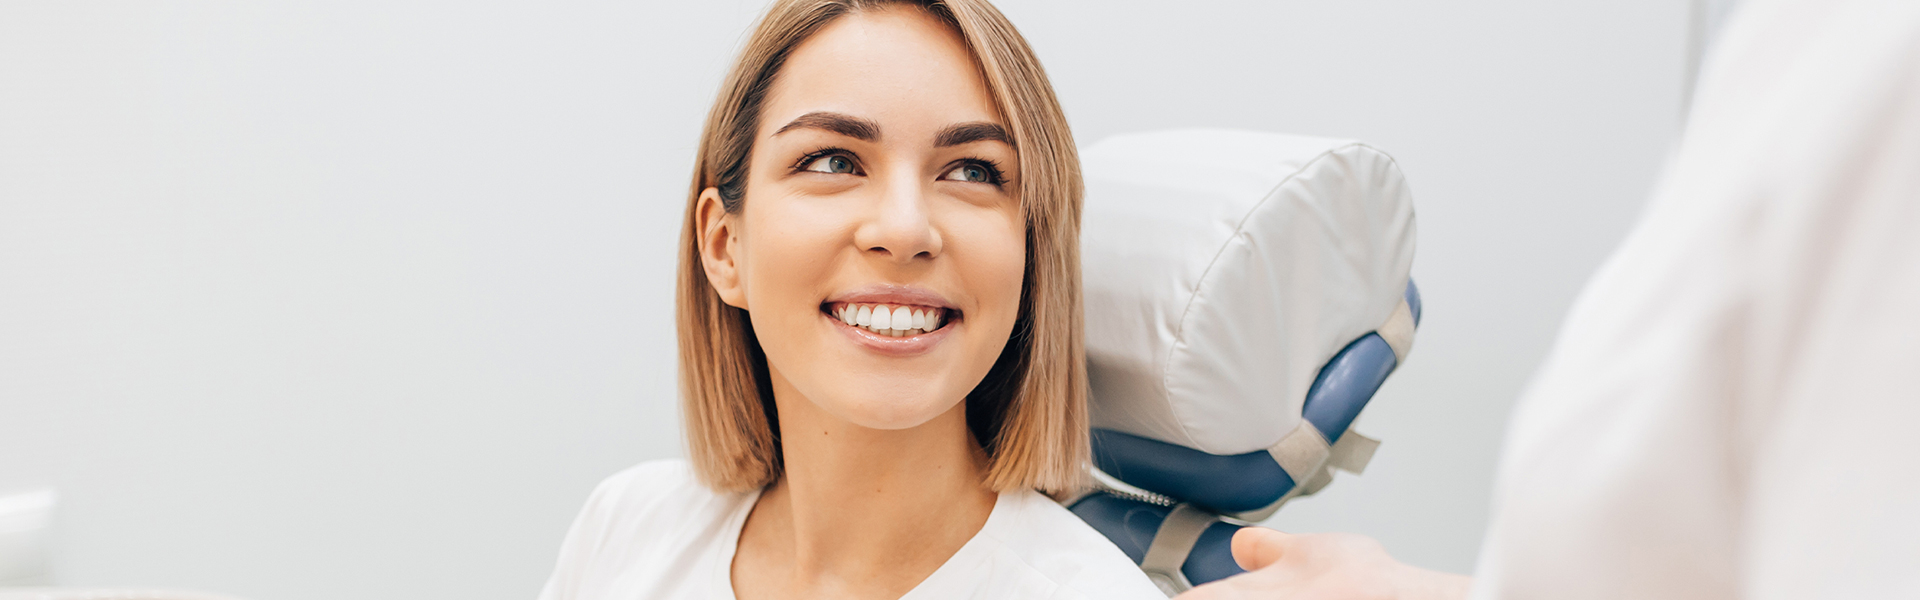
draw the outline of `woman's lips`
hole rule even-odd
[[[940,329],[957,316],[957,311],[931,306],[883,303],[854,303],[836,302],[823,305],[822,309],[845,324],[865,329],[886,337],[903,337],[922,334]]]
[[[822,315],[852,340],[863,347],[886,355],[909,356],[929,351],[964,322],[963,314],[946,297],[927,288],[907,285],[873,284],[843,291],[828,298],[820,307]]]
[[[884,284],[876,284],[843,291],[826,299],[825,304],[882,304],[945,309],[953,312],[955,304],[940,294],[924,287]]]
[[[934,326],[931,331],[920,328],[897,330],[890,327],[875,332],[872,314],[879,311],[872,305],[856,305],[844,303],[832,303],[822,307],[822,316],[856,344],[882,354],[894,356],[912,356],[929,351],[951,334],[959,324],[957,311],[951,312],[925,307],[905,307],[909,312],[903,325],[913,325],[912,309],[919,308],[921,313],[919,324],[923,327],[929,325]],[[867,308],[869,326],[858,325],[858,310]],[[889,311],[889,326],[892,322],[891,313],[902,305],[880,305]],[[852,311],[856,323],[849,323],[841,317]],[[927,312],[935,312],[930,317]]]

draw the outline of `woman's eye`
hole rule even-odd
[[[954,168],[945,175],[942,179],[967,182],[994,183],[993,173],[983,166],[976,164],[964,164]]]
[[[854,173],[853,163],[847,156],[836,154],[817,158],[806,165],[804,170],[813,172],[828,173]]]

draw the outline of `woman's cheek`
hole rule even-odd
[[[833,263],[836,253],[845,244],[834,239],[833,228],[822,226],[817,215],[810,215],[788,199],[775,197],[764,200],[757,206],[749,203],[747,272],[749,307],[756,320],[769,325],[781,324],[781,331],[800,331],[789,327],[806,327],[816,318],[821,282],[829,280],[827,271]],[[777,332],[770,332],[775,339],[782,336]]]
[[[1003,216],[991,223],[984,223],[974,234],[974,250],[970,253],[979,259],[972,267],[971,280],[979,282],[974,292],[989,311],[982,311],[984,316],[991,313],[996,337],[1002,340],[1010,334],[1017,318],[1025,273],[1025,240],[1023,222],[1009,225]]]

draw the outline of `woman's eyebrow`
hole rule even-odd
[[[802,115],[780,128],[773,135],[777,136],[790,130],[806,128],[819,129],[869,142],[879,141],[880,135],[880,126],[873,121],[839,113],[817,111]]]
[[[989,122],[971,122],[951,125],[945,128],[938,133],[935,140],[935,147],[947,147],[960,145],[978,141],[998,141],[1011,145],[1012,141],[1003,127],[997,124]]]

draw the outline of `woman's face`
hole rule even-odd
[[[796,48],[770,89],[750,161],[744,209],[728,216],[715,201],[702,202],[703,252],[709,276],[725,301],[748,311],[779,393],[791,390],[835,417],[881,430],[912,428],[952,409],[984,378],[1010,338],[1022,294],[1026,233],[1017,191],[1017,153],[961,38],[933,18],[914,9],[888,9],[841,17]]]

